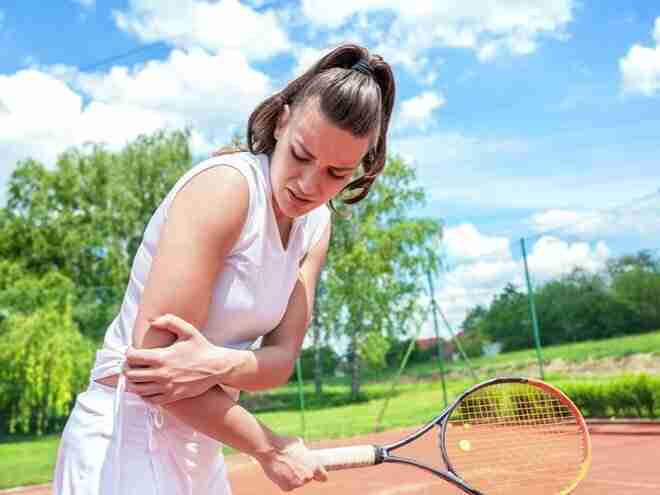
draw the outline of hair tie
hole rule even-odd
[[[373,70],[368,62],[367,58],[362,58],[349,69],[354,70],[359,72],[368,76],[373,76],[374,74]]]

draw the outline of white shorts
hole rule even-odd
[[[75,406],[68,420],[61,439],[53,485],[53,495],[231,495],[222,449],[222,444],[193,429],[170,414],[145,402],[137,395],[123,391],[119,394],[114,388],[92,381],[86,391],[78,395]],[[121,414],[114,407],[116,394],[120,400]]]

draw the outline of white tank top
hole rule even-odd
[[[278,325],[283,316],[296,281],[301,260],[320,238],[330,220],[330,211],[325,205],[293,220],[287,248],[283,247],[273,208],[268,156],[249,153],[235,153],[211,158],[196,165],[180,178],[152,216],[147,226],[133,262],[128,284],[119,313],[107,329],[102,348],[97,352],[91,378],[95,380],[119,373],[125,351],[132,342],[132,334],[144,286],[150,271],[152,261],[169,208],[177,192],[197,174],[216,166],[229,166],[236,169],[246,178],[249,188],[249,206],[246,221],[237,243],[226,258],[215,284],[206,326],[200,329],[213,344],[245,350]]]

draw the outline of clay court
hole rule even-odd
[[[588,477],[573,493],[581,495],[656,495],[660,493],[660,425],[591,425],[593,448],[593,461]],[[326,483],[315,483],[297,491],[302,495],[400,495],[461,494],[462,492],[415,468],[388,464],[374,467],[331,473],[331,479]],[[230,475],[234,488],[234,495],[261,495],[277,492],[263,475],[259,467],[244,459],[240,463],[236,458]],[[363,443],[383,444],[397,439],[410,430],[399,430],[350,440],[350,444]],[[410,456],[425,458],[424,448],[429,445],[412,443],[406,453]],[[343,440],[314,445],[320,447],[346,445],[347,441]]]
[[[642,424],[629,425],[611,424],[592,424],[593,463],[588,476],[573,493],[580,495],[654,495],[660,494],[660,425]],[[294,492],[303,495],[415,495],[462,494],[458,490],[416,468],[394,465],[383,465],[374,467],[331,473],[329,482],[323,483],[314,483]],[[264,495],[270,493],[281,493],[263,474],[259,466],[242,454],[230,457],[230,475],[235,495]],[[329,447],[365,443],[385,444],[399,438],[411,430],[398,430],[347,440],[329,441],[312,445],[316,447]],[[51,494],[49,485],[0,492],[27,495],[42,495]],[[412,444],[406,450],[407,455],[425,458],[429,444]]]

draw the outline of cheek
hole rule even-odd
[[[328,179],[324,185],[324,189],[323,193],[326,200],[334,198],[337,195],[350,183],[350,180],[348,181],[343,180],[339,181],[331,179]]]

